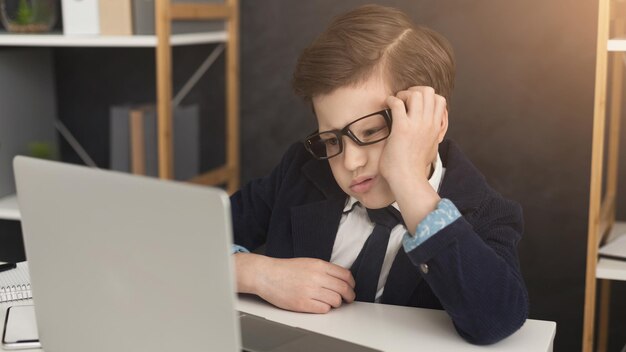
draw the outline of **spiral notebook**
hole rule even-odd
[[[27,262],[17,263],[17,268],[9,270],[0,273],[0,303],[10,302],[15,301],[28,299],[32,298],[32,294],[30,282],[30,279]]]

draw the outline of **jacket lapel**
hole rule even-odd
[[[322,259],[326,261],[330,260],[335,239],[345,201],[345,198],[335,198],[311,203],[291,208],[291,212],[294,254],[295,257],[306,257]]]
[[[330,259],[343,208],[347,197],[335,181],[327,161],[309,160],[301,169],[304,176],[316,186],[322,193],[323,199],[310,202],[306,204],[297,206],[291,208],[291,215],[294,253],[294,257],[304,257],[317,258],[329,261]]]

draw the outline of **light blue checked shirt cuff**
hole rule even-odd
[[[410,252],[435,234],[462,216],[454,204],[448,199],[444,198],[439,201],[437,208],[426,216],[418,225],[414,237],[410,236],[408,232],[404,235],[403,242],[403,246],[406,252]]]
[[[242,253],[249,253],[251,252],[247,249],[245,247],[234,244],[233,244],[231,248],[231,254]]]

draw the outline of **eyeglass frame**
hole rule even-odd
[[[303,142],[305,149],[318,160],[327,160],[343,153],[344,149],[343,136],[345,135],[353,141],[359,146],[366,146],[381,142],[390,137],[392,126],[392,116],[390,107],[382,110],[363,116],[351,122],[342,129],[338,129],[319,132],[318,130],[307,136]],[[389,129],[389,134],[383,138],[369,142],[363,142],[359,140],[349,128],[352,125],[362,120],[375,115],[382,115]],[[309,142],[312,137],[321,135],[323,133],[332,133],[336,136],[340,146],[340,150],[338,153],[331,156],[321,157],[317,156],[312,150]]]

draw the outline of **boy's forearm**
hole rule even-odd
[[[238,253],[234,254],[236,278],[237,292],[242,293],[258,294],[258,290],[257,277],[258,279],[257,271],[262,265],[266,258],[266,257],[258,254],[250,253]]]
[[[412,235],[415,233],[418,224],[431,212],[437,208],[437,204],[441,199],[438,194],[434,190],[427,180],[415,180],[406,179],[389,184],[395,196],[408,232]]]

